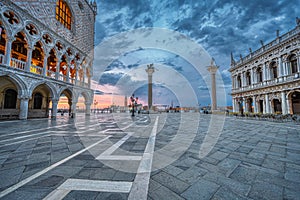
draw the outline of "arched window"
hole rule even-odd
[[[239,74],[237,77],[237,86],[238,88],[242,87],[241,78],[241,76]]]
[[[15,40],[12,44],[12,53],[11,51],[12,58],[13,58],[26,62],[27,58],[27,42],[24,33],[18,32],[15,36]]]
[[[258,83],[262,82],[263,75],[262,74],[262,70],[260,66],[258,69],[257,67],[257,81]]]
[[[17,96],[17,92],[15,90],[11,89],[7,89],[5,92],[4,107],[4,108],[9,109],[14,109],[16,108]]]
[[[291,55],[289,59],[291,70],[292,75],[293,73],[297,73],[298,72],[297,59],[294,53],[292,56]]]
[[[56,12],[56,19],[60,22],[67,28],[70,30],[71,30],[72,15],[70,9],[67,4],[64,0],[59,0],[57,1]]]
[[[271,78],[274,79],[278,77],[277,69],[277,65],[274,61],[272,64],[271,62],[270,69],[272,78],[271,76]]]
[[[41,109],[42,107],[42,103],[43,97],[41,93],[35,93],[34,96],[34,109]]]
[[[251,85],[251,75],[249,71],[247,72],[246,73],[246,83],[247,85]]]

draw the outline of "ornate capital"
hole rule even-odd
[[[18,99],[23,100],[29,100],[30,98],[30,96],[26,95],[20,95],[19,94]]]

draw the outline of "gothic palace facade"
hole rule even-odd
[[[232,88],[233,110],[235,112],[246,113],[262,113],[266,114],[270,113],[295,114],[300,114],[300,21],[297,17],[297,26],[292,30],[287,33],[280,36],[277,30],[277,37],[271,42],[265,45],[261,42],[262,47],[253,52],[250,48],[250,54],[245,57],[240,56],[240,60],[236,62],[231,54],[231,66],[230,70],[232,78]]]
[[[55,117],[57,113],[57,106],[60,96],[65,96],[68,98],[69,112],[74,116],[76,112],[76,106],[79,96],[83,96],[85,100],[86,115],[90,113],[90,109],[93,99],[93,92],[90,88],[92,73],[94,38],[94,25],[97,8],[96,1],[90,2],[86,0],[50,0],[46,1],[42,0],[5,0],[0,2],[0,32],[1,36],[0,45],[0,119],[15,118],[24,119],[42,117],[48,117],[51,110],[51,116]]]

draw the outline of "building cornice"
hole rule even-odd
[[[260,57],[265,55],[268,54],[281,46],[291,42],[292,40],[296,40],[300,38],[300,26],[297,26],[297,27],[290,31],[278,37],[269,43],[265,45],[253,52],[242,58],[233,65],[229,70],[231,72],[241,67],[249,64]]]

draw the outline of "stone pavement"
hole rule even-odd
[[[0,199],[143,199],[275,199],[300,199],[300,125],[284,123],[238,119],[231,117],[226,118],[221,134],[208,135],[209,126],[219,123],[214,122],[210,124],[211,115],[200,115],[196,113],[181,113],[138,115],[133,119],[127,114],[96,114],[89,117],[79,115],[74,119],[60,116],[57,120],[45,119],[38,119],[23,121],[6,121],[0,122]],[[205,147],[212,150],[203,157],[200,150],[204,143],[209,145]],[[217,128],[213,127],[212,132],[217,132]]]

